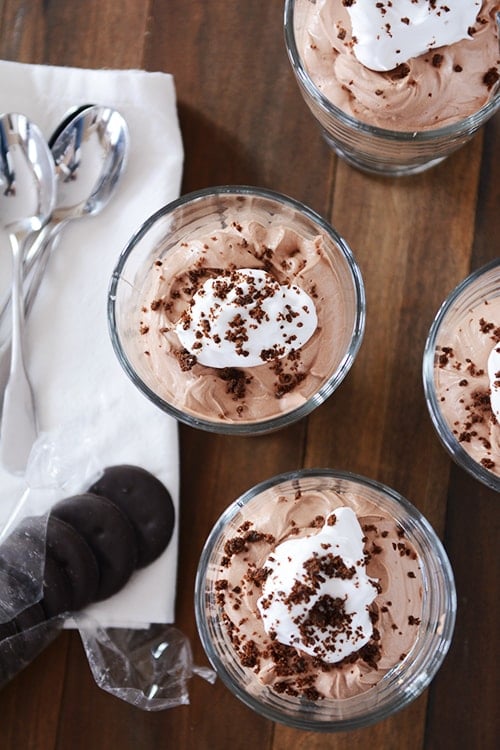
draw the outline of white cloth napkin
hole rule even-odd
[[[118,256],[130,238],[150,214],[179,195],[183,160],[183,149],[177,115],[174,83],[171,75],[141,71],[91,70],[33,65],[0,61],[0,112],[20,112],[38,124],[47,139],[69,109],[85,103],[108,105],[118,110],[126,119],[130,135],[130,152],[126,170],[111,201],[99,215],[71,222],[63,229],[58,246],[51,257],[40,292],[28,322],[26,342],[27,362],[34,390],[42,438],[50,459],[44,470],[63,478],[64,487],[26,493],[26,479],[10,475],[0,468],[0,530],[23,499],[20,516],[33,511],[43,512],[55,501],[77,490],[78,483],[94,478],[96,469],[119,463],[138,464],[155,474],[169,489],[179,514],[179,476],[177,423],[154,406],[132,385],[114,355],[107,328],[107,288]],[[136,573],[124,589],[113,597],[88,608],[88,613],[104,626],[139,626],[152,622],[173,622],[177,555],[177,527],[166,552],[149,567]],[[5,237],[0,238],[0,280],[9,282],[10,253]]]

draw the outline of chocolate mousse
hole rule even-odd
[[[455,321],[452,329],[441,335],[436,353],[434,374],[436,394],[441,412],[456,439],[467,453],[479,464],[494,474],[500,477],[500,297],[496,296],[482,301],[465,312],[460,319]]]
[[[136,323],[137,338],[150,384],[159,396],[182,412],[213,422],[252,423],[268,420],[294,410],[308,401],[328,380],[340,365],[350,345],[355,325],[356,303],[343,269],[334,263],[327,239],[320,234],[313,238],[302,236],[287,225],[286,215],[282,225],[269,225],[229,212],[217,227],[188,236],[155,260],[145,285]],[[238,210],[252,214],[252,203],[240,202]]]
[[[341,494],[326,486],[322,489],[266,489],[260,497],[257,511],[250,503],[242,507],[238,527],[230,529],[222,546],[223,554],[211,574],[215,579],[217,618],[222,621],[228,639],[241,666],[255,675],[258,684],[267,686],[277,693],[317,701],[327,698],[342,699],[361,694],[375,686],[391,669],[411,656],[418,634],[422,613],[422,576],[418,555],[401,525],[375,503],[351,491]],[[251,691],[252,679],[245,681]]]
[[[422,0],[399,0],[391,2],[376,2],[372,0],[317,0],[301,3],[301,10],[296,9],[296,36],[306,70],[319,91],[336,106],[357,119],[372,126],[401,131],[422,131],[450,125],[480,110],[498,90],[500,62],[497,14],[500,10],[500,4],[494,0],[463,0],[453,3],[443,4]]]

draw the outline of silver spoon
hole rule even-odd
[[[3,465],[12,472],[22,471],[36,435],[36,418],[33,394],[25,366],[23,348],[24,302],[22,294],[23,275],[22,270],[25,243],[30,233],[41,229],[51,214],[55,197],[55,173],[54,162],[49,148],[37,126],[30,122],[24,115],[12,113],[0,116],[0,221],[8,235],[12,252],[12,286],[11,291],[12,313],[12,343],[10,372],[3,402],[0,451]]]
[[[40,284],[49,256],[63,227],[72,220],[99,213],[108,202],[126,165],[129,139],[126,122],[119,112],[108,107],[97,105],[85,105],[77,111],[64,127],[58,129],[49,141],[56,166],[57,180],[56,204],[50,220],[38,235],[27,253],[27,274],[35,265],[35,270],[30,278],[26,295],[26,314],[29,313]]]
[[[56,192],[55,203],[53,213],[49,221],[45,226],[45,230],[48,230],[54,221],[54,213],[59,211],[60,207],[60,191],[58,191],[57,179],[58,175],[58,165],[55,157],[54,150],[60,147],[60,139],[62,135],[72,123],[75,119],[80,117],[81,113],[92,108],[94,104],[85,104],[80,106],[70,108],[52,133],[48,140],[48,144],[50,148],[55,162],[56,170]],[[26,252],[24,267],[24,272],[25,278],[28,274],[36,260],[36,256],[41,243],[40,238],[41,233],[39,233]],[[25,292],[25,301],[27,296]]]
[[[119,112],[108,107],[93,105],[79,112],[75,116],[50,144],[56,166],[57,178],[57,201],[50,221],[41,231],[28,255],[31,264],[36,262],[36,271],[30,280],[26,300],[28,313],[37,292],[50,254],[64,225],[70,221],[99,213],[108,202],[126,165],[129,140],[126,122]]]
[[[96,214],[103,209],[110,199],[126,165],[129,142],[128,130],[125,120],[118,112],[110,108],[96,105],[85,105],[68,113],[49,139],[58,175],[56,201],[51,220],[40,233],[28,250],[25,264],[26,282],[25,307],[26,315],[30,311],[40,285],[49,256],[56,243],[63,226],[70,220]],[[9,340],[0,346],[0,403],[5,384],[6,363],[9,356]],[[66,179],[71,174],[73,179]]]
[[[2,329],[10,316],[10,290],[8,290],[0,310],[0,358],[1,362],[0,367],[0,408],[3,395],[3,391],[7,382],[5,372],[5,368],[8,371],[10,359],[10,344],[11,328],[4,332]],[[23,263],[25,307],[25,316],[27,316],[29,311],[27,302],[28,290],[27,278],[36,260],[37,250],[40,246],[40,242],[31,242],[31,246],[25,248]],[[49,148],[52,148],[61,134],[75,117],[85,110],[93,106],[92,104],[87,104],[77,107],[73,107],[69,110],[53,132],[48,141]],[[57,189],[54,210],[57,210],[58,205],[57,198]],[[32,305],[34,295],[32,291],[30,296]],[[30,236],[36,238],[36,234]],[[29,241],[25,244],[29,245]]]

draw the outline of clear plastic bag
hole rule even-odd
[[[2,496],[0,506],[0,623],[13,619],[21,612],[41,599],[43,575],[45,562],[45,544],[47,521],[50,509],[57,501],[78,492],[99,475],[101,468],[92,450],[92,439],[83,422],[48,433],[42,433],[35,443],[30,454],[24,478],[15,485],[18,494],[11,492],[7,502]],[[72,436],[79,435],[78,441]]]
[[[155,711],[189,703],[188,682],[194,673],[213,683],[215,679],[215,674],[211,669],[194,666],[189,639],[173,625],[152,625],[146,630],[138,630],[114,628],[104,629],[86,619],[78,619],[78,626],[95,681],[104,690],[141,709]]]
[[[43,574],[45,562],[45,538],[49,509],[58,500],[83,491],[97,478],[103,469],[92,450],[93,439],[83,423],[40,435],[32,450],[25,477],[25,488],[0,515],[0,688],[26,666],[57,637],[66,622],[64,616],[41,621],[37,608],[43,593]],[[93,676],[98,686],[125,701],[144,710],[160,710],[189,703],[188,680],[196,674],[213,683],[216,674],[210,669],[194,666],[189,639],[172,624],[151,624],[148,629],[104,628],[84,613],[71,613],[78,627]]]

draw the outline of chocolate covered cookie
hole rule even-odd
[[[45,613],[40,603],[35,603],[18,614],[8,625],[13,631],[9,637],[0,642],[0,687],[30,663],[59,633],[59,627],[54,620],[47,620]]]
[[[66,499],[57,503],[50,514],[73,527],[85,540],[91,549],[97,561],[99,569],[99,582],[95,601],[107,598],[120,590],[129,579],[136,566],[138,556],[136,534],[129,520],[116,504],[105,498],[89,492]]]
[[[14,618],[12,622],[18,632],[26,631],[40,624],[46,620],[45,612],[41,604],[37,602],[28,607],[22,611]]]
[[[22,610],[14,617],[5,622],[0,623],[0,685],[22,669],[44,649],[57,633],[58,629],[49,621],[51,617],[64,612],[68,610],[71,599],[70,586],[63,573],[53,561],[49,560],[45,565],[43,587],[43,595],[40,602],[36,602]]]
[[[29,516],[22,519],[0,546],[0,571],[9,571],[14,574],[19,583],[25,579],[28,587],[35,581],[41,571],[41,562],[44,557],[46,519],[42,516]]]
[[[72,610],[78,611],[96,599],[99,586],[99,570],[97,560],[88,543],[85,539],[74,527],[52,514],[48,518],[46,541],[47,551],[65,572],[70,582],[72,591]]]
[[[13,620],[8,620],[4,622],[0,622],[0,643],[5,639],[9,638],[14,635],[18,632],[17,628]]]
[[[45,618],[49,618],[74,609],[74,598],[72,594],[72,586],[63,564],[46,549],[46,535],[50,524],[44,516],[25,517],[0,547],[0,587],[2,598],[10,610],[17,610],[24,600],[28,605],[41,596],[40,603],[45,613]],[[43,571],[42,586],[40,591],[40,576]],[[51,531],[50,538],[54,541],[54,533]],[[68,549],[66,557],[72,554]]]
[[[47,620],[63,613],[71,611],[73,601],[71,583],[63,568],[47,552],[45,559],[44,575],[43,582],[42,596],[40,603]]]
[[[1,545],[0,550],[0,601],[5,614],[9,615],[13,612],[23,610],[34,602],[44,597],[46,588],[45,561],[45,537],[46,519],[41,516],[24,518]],[[57,572],[51,575],[49,570],[49,584],[58,589],[66,590],[65,581],[61,583],[57,580]],[[66,609],[68,604],[67,596],[61,592],[61,603]],[[52,602],[56,594],[51,591],[48,599]],[[52,604],[48,606],[52,611]]]
[[[129,465],[117,465],[106,468],[102,476],[89,488],[89,492],[108,498],[128,517],[135,531],[137,541],[138,555],[137,567],[144,567],[156,559],[168,545],[173,532],[175,521],[175,511],[170,493],[160,480],[148,471],[140,467]]]
[[[42,628],[36,627],[45,622],[45,614],[39,603],[35,603],[21,612],[14,618],[0,624],[0,685],[10,677],[24,667],[45,645]]]

